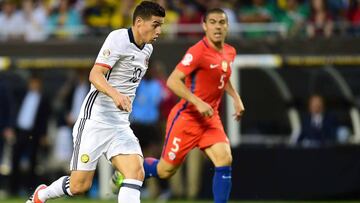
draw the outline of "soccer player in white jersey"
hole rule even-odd
[[[118,203],[140,203],[140,188],[143,183],[144,176],[142,152],[138,141],[130,127],[129,116],[131,109],[131,104],[135,96],[135,92],[148,67],[148,61],[153,49],[151,43],[157,39],[161,32],[161,26],[164,21],[165,11],[159,4],[145,0],[135,8],[133,15],[133,24],[131,28],[115,30],[108,35],[99,53],[95,64],[90,73],[89,79],[92,84],[89,92],[82,105],[81,112],[73,129],[74,150],[70,165],[71,171],[71,176],[63,176],[48,186],[44,185],[38,186],[33,194],[25,203],[43,203],[50,199],[66,196],[72,196],[82,194],[88,190],[91,186],[97,163],[101,155],[105,155],[115,168],[121,172],[125,177],[118,195]]]

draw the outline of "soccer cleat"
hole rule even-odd
[[[124,176],[118,171],[116,169],[112,176],[110,183],[112,191],[114,194],[118,194],[122,183],[124,179]]]
[[[39,185],[34,192],[33,195],[32,194],[26,202],[27,203],[45,203],[41,201],[38,197],[38,192],[41,190],[46,188],[47,186],[43,184],[41,185]]]

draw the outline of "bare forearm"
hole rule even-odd
[[[178,96],[193,104],[197,104],[195,103],[198,102],[199,98],[196,96],[187,88],[182,80],[177,78],[172,78],[170,77],[167,82],[167,86]]]
[[[112,98],[116,91],[117,90],[110,85],[109,84],[105,78],[104,74],[100,72],[96,71],[91,71],[89,77],[89,81],[94,85],[97,90],[107,95]]]
[[[240,97],[238,93],[234,88],[231,82],[230,81],[226,84],[225,89],[225,91],[234,99],[240,99]]]

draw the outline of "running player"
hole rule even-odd
[[[82,105],[81,112],[73,129],[74,150],[70,166],[72,175],[61,177],[50,185],[40,185],[26,203],[43,203],[50,199],[57,198],[65,195],[70,196],[78,195],[87,191],[91,186],[97,163],[101,155],[105,155],[115,168],[123,174],[125,178],[118,194],[118,202],[140,203],[140,189],[144,180],[143,159],[142,152],[138,140],[129,126],[129,114],[131,110],[131,104],[135,96],[135,92],[148,67],[149,58],[153,50],[151,43],[157,39],[161,32],[161,26],[164,22],[165,12],[163,8],[155,2],[144,1],[136,7],[133,16],[133,24],[131,28],[115,30],[108,35],[99,53],[95,64],[90,73],[89,79],[92,84],[89,92]]]
[[[151,177],[168,178],[173,175],[184,160],[189,151],[196,147],[200,148],[211,160],[215,166],[215,173],[213,179],[213,193],[215,203],[227,203],[231,189],[231,174],[232,156],[229,141],[224,131],[222,123],[219,116],[218,107],[225,90],[233,98],[235,111],[235,120],[239,120],[244,111],[244,107],[239,95],[233,86],[229,79],[231,74],[231,66],[236,55],[235,49],[224,42],[228,29],[228,22],[227,17],[223,10],[217,8],[208,11],[204,16],[203,27],[205,33],[205,37],[189,49],[181,61],[169,77],[167,83],[168,87],[176,94],[181,97],[181,101],[173,108],[168,118],[165,141],[160,161],[153,158],[146,158],[144,164],[145,174],[145,178]],[[118,172],[113,177],[114,183],[119,183],[122,177]]]

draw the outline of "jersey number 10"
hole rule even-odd
[[[137,67],[134,68],[133,76],[129,81],[134,83],[138,82],[141,78],[142,72],[141,68]]]

